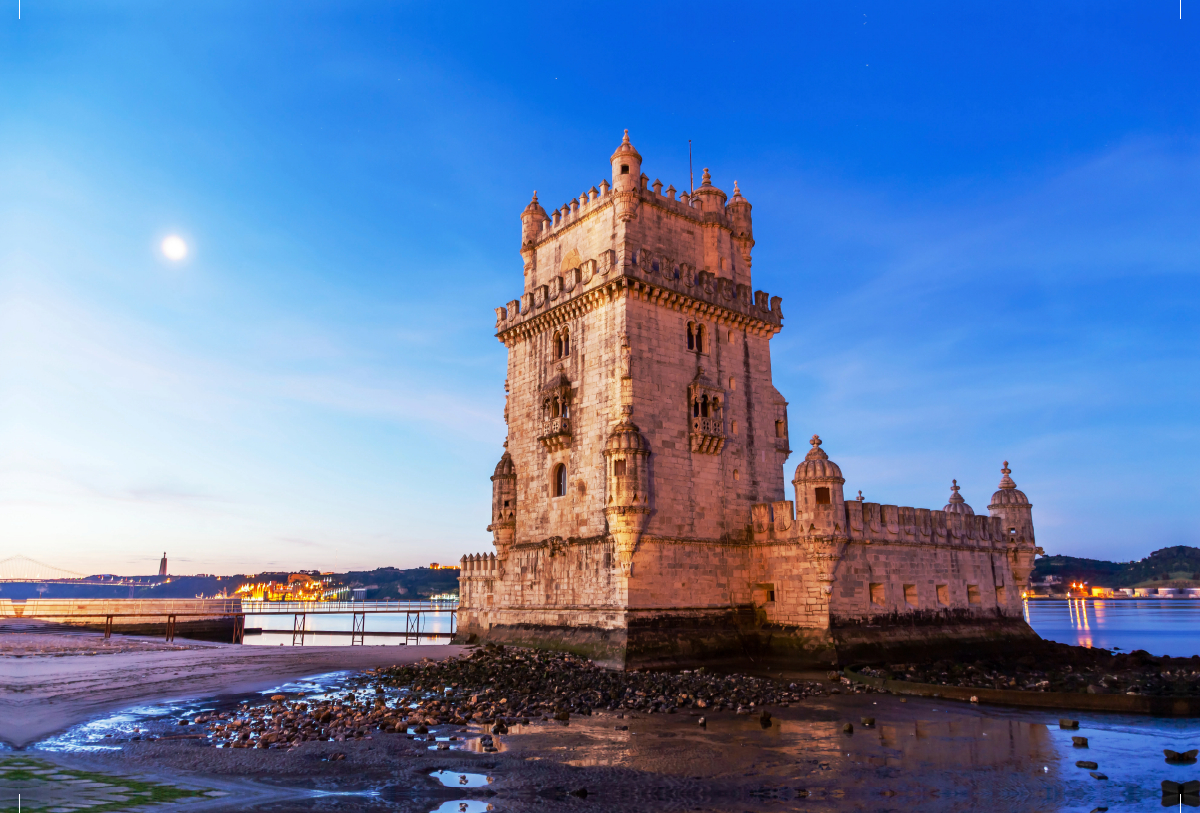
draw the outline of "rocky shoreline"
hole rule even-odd
[[[574,716],[590,716],[594,711],[700,715],[724,711],[761,715],[771,707],[785,707],[808,698],[844,692],[870,693],[870,687],[844,688],[838,684],[819,681],[785,681],[739,674],[719,674],[702,669],[673,672],[616,672],[603,669],[584,658],[568,654],[487,645],[467,656],[366,671],[349,681],[352,688],[338,698],[311,698],[278,694],[261,703],[246,703],[235,711],[200,715],[179,725],[200,724],[216,746],[239,748],[294,747],[309,741],[339,741],[363,739],[378,731],[433,738],[431,726],[479,724],[490,726],[493,734],[506,733],[508,726],[535,719],[565,721]],[[484,752],[493,746],[485,741]]]
[[[1200,697],[1200,655],[1187,658],[1155,657],[1142,650],[1126,653],[1115,654],[1107,650],[1044,642],[1037,650],[1008,661],[986,658],[970,662],[943,660],[926,663],[894,663],[879,667],[864,667],[856,670],[863,675],[891,680],[966,688],[1009,690],[1073,694],[1123,694],[1153,697]]]

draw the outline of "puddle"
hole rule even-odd
[[[461,787],[470,788],[485,787],[493,781],[492,777],[483,774],[467,773],[445,770],[433,771],[430,775],[446,787]]]
[[[463,800],[461,801],[448,801],[433,809],[430,813],[483,813],[494,810],[493,805],[489,803],[475,800]]]

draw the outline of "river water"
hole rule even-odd
[[[304,605],[292,607],[284,601],[263,606],[278,614],[264,615],[247,614],[245,644],[271,646],[299,644],[331,646],[352,644],[354,618],[353,613],[303,613]],[[395,601],[387,605],[368,601],[363,606],[367,608],[363,641],[364,645],[443,644],[450,642],[448,634],[453,632],[453,604],[443,604],[431,611],[429,602],[408,604]],[[382,606],[391,606],[393,612],[376,612],[371,610]],[[294,634],[297,626],[303,626],[303,637]],[[419,615],[410,615],[405,609],[420,610]],[[261,633],[251,632],[261,629]]]
[[[1062,600],[1045,599],[1025,601],[1025,618],[1042,638],[1068,644],[1128,651],[1141,649],[1157,656],[1189,657],[1200,654],[1200,601],[1181,599],[1084,599]]]

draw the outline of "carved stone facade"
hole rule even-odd
[[[792,662],[821,662],[902,645],[950,645],[1033,635],[1021,617],[1021,596],[1036,552],[1029,502],[1006,475],[986,517],[960,512],[956,502],[941,512],[843,500],[843,476],[816,439],[793,479],[795,502],[785,500],[782,466],[790,454],[787,403],[772,384],[770,340],[782,327],[781,299],[751,288],[752,209],[735,184],[732,198],[712,184],[708,169],[691,195],[650,182],[627,135],[611,158],[612,178],[548,214],[534,198],[521,215],[524,292],[496,312],[497,337],[508,349],[507,449],[492,477],[494,554],[464,557],[461,580],[460,637],[572,649],[618,667],[735,658],[753,651]]]

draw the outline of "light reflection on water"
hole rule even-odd
[[[407,634],[408,615],[402,612],[392,613],[366,613],[364,645],[417,645],[449,643],[449,637],[434,637],[423,634],[413,635]],[[351,613],[331,614],[309,614],[303,620],[304,630],[303,643],[307,645],[334,646],[352,644],[353,617]],[[246,645],[292,646],[294,621],[293,615],[246,615],[246,629],[263,629],[262,634],[246,634],[244,641]],[[422,612],[418,633],[449,633],[453,631],[450,613]]]
[[[1141,648],[1153,655],[1169,655],[1175,657],[1189,657],[1200,654],[1200,601],[1184,599],[1087,599],[1063,600],[1025,600],[1025,619],[1041,637],[1066,644],[1132,651]]]

